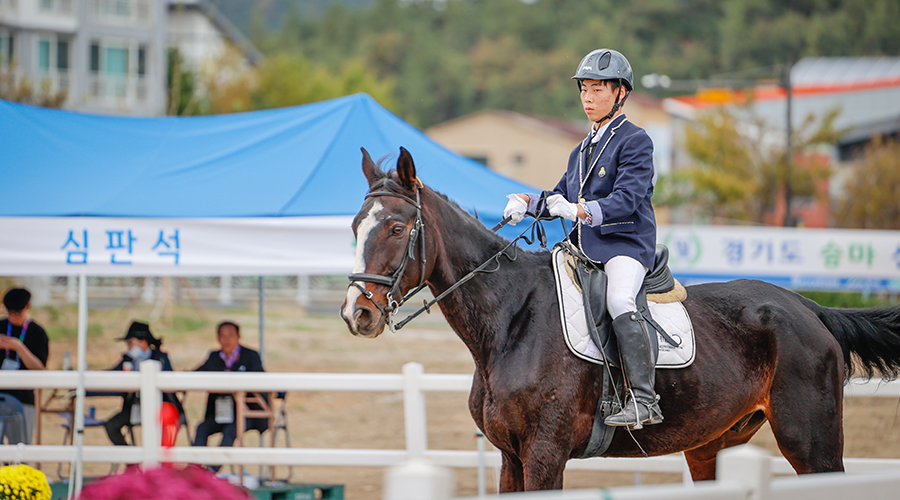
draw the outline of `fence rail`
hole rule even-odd
[[[140,391],[142,404],[142,447],[86,446],[82,448],[82,462],[142,463],[150,467],[164,461],[222,464],[316,465],[329,466],[393,466],[415,459],[427,459],[439,466],[458,468],[500,467],[500,453],[459,450],[432,450],[427,447],[427,424],[424,396],[425,391],[468,392],[473,376],[457,374],[425,374],[421,363],[407,363],[400,374],[160,372],[157,361],[144,361],[139,372],[84,372],[84,385],[87,390],[108,391]],[[361,391],[399,392],[403,394],[405,449],[385,449],[221,448],[177,447],[167,450],[160,448],[160,430],[156,418],[162,393],[184,390],[215,390],[223,387],[236,391]],[[683,454],[648,458],[597,458],[569,461],[566,469],[666,473],[682,474],[688,484],[690,480]],[[4,373],[0,380],[0,389],[25,387],[75,389],[78,383],[78,373],[71,371],[22,371]],[[24,447],[0,445],[0,461],[69,462],[77,460],[74,446],[29,445]],[[846,396],[897,397],[900,393],[900,382],[890,382],[853,380],[845,389]],[[849,472],[900,471],[900,459],[845,459],[845,467]],[[775,474],[794,474],[785,458],[770,457],[770,469]]]

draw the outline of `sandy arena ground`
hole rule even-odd
[[[404,364],[413,361],[423,364],[427,373],[473,373],[473,362],[462,343],[437,314],[420,317],[398,333],[387,332],[375,340],[351,337],[338,315],[309,314],[291,304],[269,304],[266,316],[266,370],[279,372],[400,373]],[[390,393],[308,393],[292,392],[287,397],[291,446],[301,448],[368,448],[403,449],[404,437],[401,394]],[[167,351],[176,370],[191,370],[205,359],[209,350],[216,348],[214,326],[220,319],[234,319],[243,326],[242,342],[255,349],[258,345],[258,318],[254,303],[244,309],[215,309],[197,310],[188,306],[176,307],[170,319],[151,322],[153,333],[164,338],[163,350]],[[900,458],[900,402],[895,398],[859,398],[845,400],[845,457]],[[475,426],[467,411],[467,393],[443,393],[428,395],[427,404],[429,449],[476,450]],[[132,319],[146,319],[151,315],[150,307],[136,306],[128,308],[113,307],[91,311],[88,360],[91,369],[98,370],[115,366],[125,344],[113,340],[123,334]],[[291,482],[343,483],[347,500],[380,500],[385,468],[339,467],[294,467],[290,472]],[[76,352],[75,337],[76,313],[72,306],[36,309],[35,319],[45,326],[64,324],[69,326],[51,342],[50,368],[60,369],[64,351]],[[635,474],[570,471],[565,478],[565,488],[591,488],[634,484]],[[476,469],[456,469],[457,495],[477,495]],[[45,415],[43,444],[58,444],[63,440],[62,419],[54,415]],[[186,407],[192,428],[202,419],[206,393],[188,393]],[[91,398],[87,405],[96,407],[97,418],[104,419],[116,413],[121,405],[121,398]],[[679,483],[681,475],[644,473],[639,478],[642,483]],[[751,442],[778,454],[774,440],[766,425]],[[91,445],[109,444],[103,428],[87,428],[84,443]],[[109,464],[85,464],[87,477],[109,473]],[[488,470],[488,493],[496,492],[498,471]],[[46,464],[42,467],[52,481],[57,477],[57,464]],[[178,446],[189,445],[183,430],[178,437]],[[287,478],[288,468],[278,467],[276,476]],[[68,464],[62,466],[63,475],[68,475]],[[248,438],[255,444],[255,433]]]

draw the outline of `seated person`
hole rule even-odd
[[[259,353],[239,344],[240,338],[239,325],[230,321],[224,321],[217,326],[217,339],[221,349],[210,353],[208,359],[195,371],[226,371],[259,372],[264,371]],[[231,393],[210,393],[208,397],[204,421],[198,425],[193,446],[206,446],[210,435],[222,432],[221,446],[232,446],[236,437],[237,431],[235,402]],[[246,418],[245,429],[255,429],[263,433],[268,427],[268,420],[263,418]],[[251,409],[260,409],[259,404],[251,403],[247,406]],[[217,471],[219,467],[210,467]]]
[[[5,370],[44,370],[48,359],[49,349],[49,340],[44,328],[29,318],[31,293],[23,288],[12,288],[4,295],[3,302],[8,314],[7,318],[0,321],[0,369]],[[26,444],[30,444],[35,425],[34,389],[7,389],[0,392],[18,399],[24,410],[24,429],[6,429],[6,437],[17,436],[16,441],[22,440]],[[4,439],[0,434],[0,443]]]
[[[172,371],[172,367],[167,354],[160,350],[162,339],[153,337],[147,324],[135,321],[130,326],[126,335],[118,340],[124,340],[129,350],[123,355],[121,361],[111,370],[138,371],[140,362],[149,359],[161,362],[163,371]],[[122,410],[107,420],[105,428],[111,442],[116,445],[128,445],[121,430],[126,426],[139,425],[140,419],[139,393],[124,393]],[[183,420],[184,409],[174,393],[163,393],[163,401],[171,403],[177,408]],[[92,395],[97,395],[103,393],[88,393]]]

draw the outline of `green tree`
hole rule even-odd
[[[177,49],[169,48],[168,55],[167,88],[169,105],[167,111],[167,115],[186,116],[201,114],[201,98],[198,91],[197,75],[185,65],[182,57]]]
[[[863,157],[851,168],[842,193],[838,198],[832,216],[836,227],[868,229],[885,229],[896,230],[900,229],[900,167],[900,142],[877,139],[866,148]]]
[[[13,64],[7,69],[0,68],[0,99],[15,102],[30,104],[43,107],[58,108],[62,107],[67,98],[67,92],[52,90],[50,80],[45,80],[36,86],[29,78],[17,77],[15,69],[17,65]]]
[[[392,97],[393,84],[389,81],[377,79],[361,60],[349,60],[335,73],[322,66],[313,65],[303,57],[286,55],[280,55],[266,59],[257,70],[257,85],[252,95],[254,109],[264,109],[304,104],[361,92],[365,92],[390,109],[395,107]]]

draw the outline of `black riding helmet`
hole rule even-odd
[[[609,49],[597,49],[586,55],[580,62],[575,74],[571,79],[578,80],[580,85],[580,80],[618,80],[625,86],[627,91],[631,92],[634,88],[632,67],[626,58],[619,52]]]
[[[633,77],[633,71],[629,62],[621,53],[610,49],[597,49],[586,55],[580,62],[575,74],[571,78],[577,81],[580,90],[583,80],[592,80],[615,81],[624,86],[626,90],[625,96],[619,101],[618,95],[610,112],[596,123],[600,123],[611,118],[619,109],[623,105],[629,94],[634,88]]]

